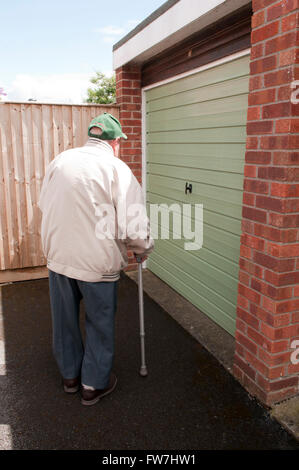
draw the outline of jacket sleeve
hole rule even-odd
[[[40,194],[38,202],[38,206],[43,213],[44,202],[46,197],[49,182],[51,173],[50,172],[50,167],[48,166],[43,180]]]
[[[62,153],[58,155],[49,163],[49,164],[46,169],[44,178],[42,184],[41,190],[38,202],[37,204],[41,211],[43,212],[45,202],[48,196],[49,184],[55,170],[55,165],[56,167],[57,163],[62,155]]]
[[[117,218],[118,236],[125,244],[128,250],[132,250],[136,254],[143,256],[150,254],[154,248],[154,241],[151,237],[150,230],[150,223],[147,214],[142,189],[140,185],[130,169],[127,165],[122,162],[123,164],[117,174],[113,188],[113,193],[114,203],[116,210]]]

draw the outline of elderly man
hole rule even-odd
[[[48,268],[53,331],[53,351],[61,373],[65,392],[74,393],[78,391],[82,382],[82,394],[81,403],[85,405],[94,405],[101,398],[114,390],[117,382],[116,376],[111,372],[114,353],[114,322],[117,300],[117,287],[120,270],[128,265],[127,249],[131,250],[143,260],[153,250],[153,245],[141,187],[127,165],[118,158],[119,154],[120,138],[127,139],[118,120],[110,114],[105,113],[92,120],[88,129],[88,140],[83,147],[67,150],[58,155],[48,166],[43,183],[39,204],[42,214],[42,225],[41,232],[43,248],[47,261]],[[83,297],[86,314],[85,328],[86,332],[85,345],[83,345],[79,323],[79,304]]]

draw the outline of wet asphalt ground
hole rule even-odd
[[[9,426],[11,435],[10,449],[54,449],[167,450],[264,449],[299,449],[299,443],[276,422],[269,417],[268,411],[251,398],[233,377],[192,337],[155,302],[145,295],[146,356],[149,373],[147,378],[140,377],[138,372],[140,364],[138,302],[137,285],[125,275],[119,282],[119,296],[116,327],[116,350],[114,370],[118,378],[118,386],[114,392],[92,407],[81,406],[79,394],[68,396],[62,389],[60,376],[51,352],[51,321],[47,279],[13,284],[2,287],[2,312],[5,340],[6,374],[0,376],[0,429]],[[82,329],[84,317],[84,309],[82,305]]]

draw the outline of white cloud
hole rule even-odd
[[[103,36],[102,40],[106,43],[111,44],[112,44],[118,39],[114,36]]]
[[[120,27],[115,25],[110,25],[102,28],[98,28],[93,31],[101,34],[102,38],[105,43],[113,43],[117,42],[120,38],[124,36],[136,26],[141,21],[132,19],[133,20],[128,20],[124,25]]]
[[[31,98],[41,102],[64,103],[73,103],[78,104],[82,103],[86,95],[87,88],[90,86],[90,79],[93,74],[81,74],[58,74],[38,76],[22,74],[16,76],[10,87],[6,89],[7,95],[6,100],[15,101],[26,101]]]
[[[123,34],[124,34],[125,30],[124,28],[120,28],[113,26],[106,26],[108,27],[101,28],[94,30],[97,32],[99,32],[105,35],[117,36]]]

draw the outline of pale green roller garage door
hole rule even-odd
[[[197,251],[185,251],[184,240],[174,240],[170,229],[170,240],[156,239],[155,250],[148,260],[148,268],[212,319],[233,335],[235,330],[236,306],[238,281],[242,202],[249,78],[249,56],[247,55],[146,91],[146,147],[147,169],[147,204],[203,204],[203,247]],[[192,184],[192,193],[185,194],[185,183]]]

